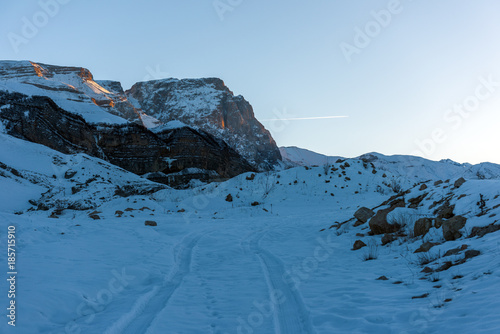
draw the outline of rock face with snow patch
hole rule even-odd
[[[209,134],[185,127],[180,128],[168,128],[160,133],[156,134],[135,123],[115,124],[88,124],[83,117],[63,110],[49,98],[40,96],[30,97],[16,93],[0,93],[0,118],[8,134],[49,147],[64,153],[85,153],[108,161],[138,175],[153,173],[155,181],[179,187],[194,179],[209,181],[233,177],[242,173],[255,170],[239,154],[222,141],[215,138]]]
[[[0,89],[10,93],[15,92],[30,96],[46,96],[62,109],[81,116],[87,123],[112,124],[136,123],[150,129],[175,120],[181,121],[200,132],[205,131],[214,137],[223,140],[256,168],[262,170],[272,170],[281,160],[281,155],[271,135],[255,117],[251,105],[241,96],[235,96],[224,84],[222,80],[214,78],[177,80],[169,79],[137,83],[129,91],[124,91],[120,83],[116,81],[95,80],[89,70],[79,67],[57,66],[25,61],[0,61]]]
[[[164,123],[174,120],[179,120],[193,127],[202,129],[216,137],[221,138],[260,170],[269,170],[281,160],[281,155],[271,135],[255,117],[251,105],[241,96],[236,96],[227,88],[222,80],[215,78],[207,78],[205,79],[187,79],[183,80],[169,79],[135,83],[131,89],[126,92],[127,98],[134,103],[136,108],[146,112],[150,116]]]

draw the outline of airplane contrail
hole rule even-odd
[[[286,118],[270,119],[266,119],[261,121],[287,121],[304,120],[308,120],[327,119],[346,118],[350,117],[348,116],[323,116],[321,117],[312,117],[294,118]]]

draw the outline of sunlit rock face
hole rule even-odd
[[[198,129],[202,129],[215,136],[222,139],[260,170],[270,170],[281,160],[281,155],[277,146],[271,135],[255,117],[252,106],[241,96],[235,96],[225,85],[222,80],[215,78],[206,78],[204,79],[169,79],[135,83],[131,89],[125,92],[128,100],[133,102],[136,108],[164,123],[174,120],[178,120]]]
[[[255,171],[253,167],[242,157],[222,140],[215,138],[206,132],[193,129],[179,123],[174,126],[164,126],[157,134],[140,125],[134,123],[114,124],[90,124],[81,116],[64,110],[48,97],[40,96],[29,97],[25,95],[0,91],[0,121],[4,130],[9,134],[22,139],[41,144],[66,154],[83,153],[100,158],[134,173],[174,187],[182,188],[194,179],[206,182],[222,180],[233,177],[245,172]]]
[[[281,155],[271,135],[255,117],[252,107],[242,96],[236,96],[227,88],[222,80],[216,78],[196,79],[167,79],[136,83],[130,90],[125,91],[118,81],[95,80],[91,72],[83,67],[57,66],[25,61],[0,61],[0,90],[21,93],[30,96],[48,96],[62,109],[81,116],[89,123],[118,124],[135,123],[151,129],[174,120],[178,120],[197,130],[202,130],[224,141],[254,166],[257,170],[271,170],[281,161]]]

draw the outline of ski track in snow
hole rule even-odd
[[[105,331],[105,334],[130,334],[147,333],[149,328],[158,315],[166,306],[169,300],[178,287],[181,285],[184,278],[190,271],[192,253],[193,249],[201,238],[209,232],[197,234],[191,234],[186,237],[176,246],[177,250],[176,262],[169,275],[166,276],[163,285],[153,287],[151,291],[143,295],[138,299],[129,312],[121,317]]]
[[[275,334],[316,333],[309,319],[309,314],[299,293],[296,289],[284,280],[285,271],[283,262],[278,258],[260,246],[260,241],[266,232],[257,233],[246,242],[246,247],[257,255],[261,263],[268,288],[271,302],[274,304],[274,314]],[[279,293],[281,298],[275,299],[275,292]]]

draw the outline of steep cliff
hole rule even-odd
[[[17,93],[0,92],[0,120],[8,134],[30,141],[44,145],[63,153],[83,153],[103,159],[132,172],[175,187],[181,187],[193,179],[198,179],[206,182],[230,178],[245,172],[254,171],[247,161],[225,143],[204,132],[197,131],[186,126],[178,127],[164,127],[162,131],[156,134],[142,126],[134,123],[116,124],[88,124],[83,117],[64,110],[47,97],[30,97]]]
[[[215,136],[224,140],[250,162],[262,170],[272,169],[281,159],[281,155],[277,146],[271,135],[255,117],[252,106],[241,96],[236,96],[227,88],[222,80],[215,78],[208,78],[204,79],[169,79],[135,83],[131,89],[125,92],[128,99],[138,109],[145,111],[147,115],[164,123],[174,120],[178,120],[196,128],[204,130]]]

